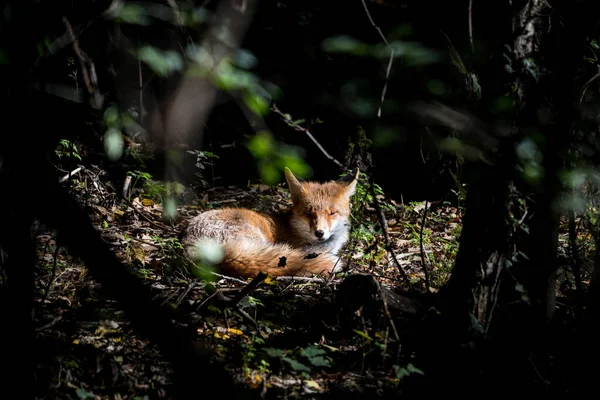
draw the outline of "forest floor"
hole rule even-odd
[[[373,202],[364,186],[357,192],[359,209],[354,209],[353,234],[345,254],[352,267],[330,280],[309,279],[297,280],[268,278],[236,305],[231,301],[248,282],[212,274],[200,279],[189,273],[177,238],[179,225],[165,223],[162,218],[162,205],[146,197],[133,197],[130,202],[119,201],[100,168],[82,168],[67,183],[89,212],[93,223],[121,260],[152,288],[165,305],[177,308],[190,318],[185,323],[195,325],[199,336],[209,344],[237,382],[261,392],[265,398],[315,398],[334,396],[354,397],[395,395],[401,382],[409,376],[423,373],[408,357],[399,356],[392,331],[388,323],[372,326],[357,313],[341,316],[335,302],[336,289],[345,276],[359,272],[371,274],[385,287],[406,287],[406,283],[386,247]],[[156,347],[135,332],[118,303],[104,296],[99,285],[86,274],[86,267],[57,245],[55,237],[41,225],[37,235],[38,250],[37,299],[35,312],[38,362],[36,378],[39,399],[151,399],[170,398],[172,371]],[[461,225],[461,209],[442,202],[398,204],[379,193],[378,202],[387,220],[391,248],[399,264],[413,285],[422,286],[425,280],[423,265],[427,267],[431,291],[436,291],[446,280],[456,257]],[[252,185],[246,188],[213,188],[197,194],[198,198],[177,208],[182,221],[205,209],[226,206],[247,207],[264,211],[279,209],[289,206],[289,195],[283,187]],[[210,390],[199,376],[199,393]]]

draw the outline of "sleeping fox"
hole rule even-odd
[[[292,206],[288,210],[277,213],[262,213],[242,208],[226,208],[207,211],[189,220],[183,232],[182,241],[188,255],[193,260],[198,259],[200,253],[197,242],[207,240],[212,241],[222,246],[223,258],[217,266],[223,274],[243,278],[254,277],[260,272],[267,273],[273,276],[309,276],[314,274],[333,273],[342,269],[337,254],[349,238],[350,216],[350,199],[355,192],[359,174],[358,168],[353,180],[322,183],[312,182],[300,182],[289,169],[285,168],[285,176],[291,196]]]

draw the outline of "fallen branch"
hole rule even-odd
[[[267,278],[267,274],[259,272],[255,278],[246,286],[244,287],[232,301],[232,306],[236,306],[239,302],[251,292],[262,282]]]

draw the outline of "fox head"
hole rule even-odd
[[[336,235],[347,235],[349,223],[350,209],[350,198],[355,192],[359,174],[358,168],[354,177],[350,182],[342,181],[322,183],[312,182],[300,182],[289,169],[285,167],[285,174],[293,205],[291,223],[296,233],[309,243],[316,244],[325,242]]]

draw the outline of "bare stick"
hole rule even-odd
[[[383,104],[387,90],[388,83],[394,56],[395,54],[393,48],[390,47],[390,55],[386,71],[385,82],[382,90],[379,108],[378,107],[377,117],[381,118],[381,113]],[[386,45],[389,47],[389,43],[386,38],[381,29],[375,23],[370,13],[366,4],[365,0],[361,0],[363,6],[366,14],[372,26],[375,28]]]
[[[375,279],[372,280],[377,283],[378,290],[381,296],[383,306],[386,317],[387,317],[394,332],[395,337],[397,341],[400,341],[400,337],[394,322],[389,311],[388,304],[387,302],[385,293],[383,293],[380,282]]]
[[[44,293],[40,302],[41,306],[44,303],[48,296],[48,294],[51,289],[54,280],[56,275],[57,263],[57,259],[59,254],[59,250],[60,248],[58,244],[58,240],[55,240],[56,249],[55,250],[54,254],[53,267],[51,275],[48,282]]]
[[[321,278],[305,277],[284,276],[280,276],[275,279],[278,281],[296,281],[313,282],[324,283],[328,282],[328,281]]]
[[[245,297],[251,292],[262,282],[267,278],[267,274],[263,273],[264,272],[259,272],[255,278],[246,286],[244,287],[232,301],[231,306],[235,306]]]
[[[425,287],[427,292],[431,291],[430,290],[430,285],[429,274],[425,260],[426,255],[424,250],[423,239],[423,235],[426,218],[427,213],[428,209],[428,203],[429,202],[425,201],[425,206],[423,210],[423,215],[421,223],[420,232],[420,246],[421,258],[422,268],[424,273],[425,279]]]
[[[473,0],[469,0],[468,11],[468,23],[469,37],[469,41],[471,49],[471,52],[475,52],[473,36],[472,17],[472,6]]]
[[[583,289],[582,285],[580,259],[579,254],[579,250],[577,244],[576,228],[575,219],[575,215],[573,210],[569,210],[568,214],[569,224],[569,243],[571,251],[572,265],[572,272],[574,277],[576,290],[576,310],[579,312],[583,304]]]
[[[197,284],[197,282],[193,281],[192,281],[186,288],[178,298],[176,301],[176,305],[180,305],[187,295],[188,295],[192,288],[194,288]]]
[[[72,171],[71,171],[60,179],[59,182],[62,183],[68,179],[72,176],[79,172],[82,168],[83,167],[79,167]]]
[[[92,61],[80,48],[77,36],[75,34],[71,25],[66,17],[63,17],[62,20],[65,26],[70,39],[72,42],[73,50],[79,60],[85,86],[86,86],[87,90],[93,101],[92,103],[94,107],[99,108],[101,105],[102,98],[97,89],[97,76],[95,72],[95,67]],[[86,68],[86,63],[88,64],[89,68]]]
[[[54,319],[48,323],[42,326],[36,328],[36,331],[39,332],[53,327],[59,323],[63,318],[62,316],[58,316],[58,317]]]
[[[373,198],[374,206],[378,216],[379,224],[381,225],[385,241],[386,249],[391,255],[393,261],[400,274],[411,290],[412,289],[412,285],[406,273],[400,264],[392,248],[388,230],[387,229],[387,221],[377,199],[376,194],[374,188],[374,182],[372,176],[370,179],[370,188]]]
[[[304,132],[315,144],[327,158],[337,164],[340,168],[344,169],[343,163],[341,163],[327,152],[314,137],[307,128],[303,127],[291,120],[289,116],[280,111],[274,103],[270,110],[281,116],[284,121],[291,127],[297,131]]]

